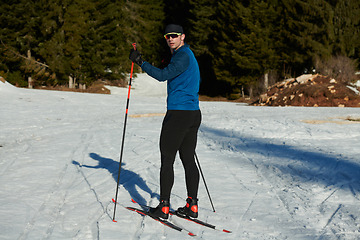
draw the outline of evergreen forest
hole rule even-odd
[[[128,58],[132,44],[136,43],[145,60],[160,68],[164,67],[171,56],[163,36],[165,26],[170,23],[183,25],[186,36],[186,41],[194,52],[200,67],[202,81],[200,90],[202,94],[213,96],[245,93],[251,95],[253,90],[259,87],[266,76],[274,82],[289,76],[295,77],[307,72],[316,71],[316,62],[326,61],[336,56],[341,56],[356,62],[360,57],[360,0],[176,0],[0,0],[0,75],[5,77],[9,82],[27,88],[29,79],[37,86],[69,85],[70,78],[78,85],[89,85],[98,80],[114,81],[127,78],[131,64]],[[137,73],[142,69],[136,68]]]

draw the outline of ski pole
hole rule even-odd
[[[211,198],[206,182],[201,168],[196,152],[195,151],[195,156],[197,163],[199,169],[204,183],[209,199],[213,209],[213,212],[216,212]]]
[[[120,155],[119,168],[118,173],[117,184],[115,198],[114,204],[115,202],[113,217],[113,222],[116,222],[115,219],[116,206],[118,193],[120,177],[121,168],[123,153],[124,143],[125,137],[126,127],[128,112],[130,96],[130,92],[131,88],[132,78],[133,72],[134,62],[132,62],[131,69],[129,84],[127,100],[126,106],[126,110],[124,123],[122,141]],[[134,50],[136,50],[136,43],[133,43]]]

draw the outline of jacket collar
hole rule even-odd
[[[185,44],[179,48],[178,49],[173,51],[173,55],[177,53],[179,51],[184,48],[189,48],[190,47],[187,43],[183,43]]]

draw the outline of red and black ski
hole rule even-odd
[[[124,207],[127,209],[133,211],[142,215],[143,216],[148,216],[157,221],[168,227],[178,231],[181,232],[187,232],[187,235],[191,236],[195,236],[197,235],[185,229],[170,222],[166,220],[164,220],[160,218],[154,217],[144,210],[131,207]],[[112,200],[115,204],[115,200],[113,199]]]
[[[177,217],[185,219],[191,222],[193,222],[202,226],[204,226],[215,230],[220,231],[227,233],[231,233],[231,231],[224,229],[219,228],[214,225],[207,223],[198,219],[190,218],[191,217],[181,215],[176,212],[178,211],[170,211],[169,213],[172,215],[177,216]],[[134,200],[132,198],[132,202],[137,204],[142,207],[149,208],[149,206],[143,205],[142,205],[138,203]]]
[[[126,207],[126,209],[136,212],[144,216],[148,216],[157,221],[168,227],[169,227],[180,232],[187,232],[188,235],[192,236],[196,236],[195,234],[174,224],[165,220],[161,219],[162,218],[153,217],[153,216],[149,214],[149,212],[139,209],[131,207]]]
[[[176,211],[170,211],[170,214],[174,215],[181,218],[188,220],[188,221],[193,222],[206,227],[211,228],[215,230],[221,231],[227,233],[231,233],[231,231],[225,229],[221,229],[217,227],[216,226],[205,222],[198,219],[188,217],[180,214]]]

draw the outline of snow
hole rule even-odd
[[[128,90],[110,87],[112,94],[108,95],[23,89],[19,89],[0,81],[0,239],[191,239],[186,234],[170,229],[151,219],[125,209],[123,206],[137,206],[130,201],[132,197],[139,202],[153,206],[157,206],[159,194],[159,169],[160,165],[158,144],[163,115],[166,110],[166,84],[159,83],[142,73],[135,78],[131,95],[124,147],[123,160],[116,213],[116,223],[112,221],[114,206],[111,200],[115,194],[127,94]],[[199,219],[232,231],[231,234],[213,230],[173,217],[169,220],[197,234],[200,239],[360,239],[360,161],[359,157],[360,123],[345,121],[345,117],[360,118],[359,108],[256,107],[226,102],[201,102],[203,121],[199,131],[197,153],[216,211],[213,211],[203,183],[199,186]],[[183,168],[178,158],[175,163],[175,182],[172,192],[171,205],[173,209],[184,205],[186,196]]]

